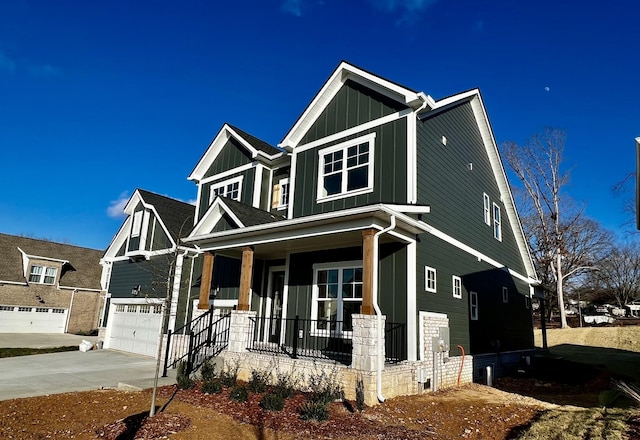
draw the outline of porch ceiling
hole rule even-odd
[[[245,246],[253,247],[255,256],[259,258],[281,258],[292,252],[298,252],[356,246],[362,246],[362,231],[366,229],[382,230],[391,224],[391,216],[396,218],[396,226],[393,231],[380,236],[380,243],[395,241],[400,242],[408,242],[414,239],[416,235],[427,231],[428,226],[421,221],[383,205],[376,205],[367,207],[323,214],[262,225],[192,237],[184,241],[195,245],[202,250],[231,255],[238,255]]]

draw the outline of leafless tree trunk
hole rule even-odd
[[[562,169],[566,133],[561,129],[546,129],[541,133],[533,136],[522,146],[512,142],[503,143],[502,148],[505,159],[520,181],[524,189],[521,193],[519,206],[525,214],[523,224],[537,269],[541,274],[544,290],[555,291],[562,328],[568,328],[564,306],[564,288],[567,280],[593,268],[593,252],[585,252],[584,239],[592,246],[607,236],[597,223],[585,219],[581,209],[577,208],[565,192],[565,188],[569,181],[569,172]],[[594,234],[584,235],[586,225],[587,231]],[[574,239],[580,236],[583,241]]]

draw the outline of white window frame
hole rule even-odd
[[[29,283],[34,283],[50,285],[54,285],[56,282],[57,272],[57,268],[38,264],[33,264],[30,269],[29,278]],[[51,282],[47,282],[48,278],[52,279]],[[34,269],[38,269],[39,267],[40,271],[34,271]],[[32,279],[32,277],[37,277],[37,279]]]
[[[289,181],[288,177],[279,180],[278,184],[279,186],[277,210],[282,210],[287,209],[290,198],[290,194],[289,192],[290,188]],[[286,196],[286,201],[285,199]]]
[[[321,263],[313,265],[313,279],[312,294],[311,315],[312,323],[310,331],[312,336],[323,336],[340,337],[346,339],[351,339],[353,332],[342,328],[345,319],[343,303],[346,302],[357,303],[362,304],[362,298],[356,299],[357,298],[346,299],[342,297],[343,275],[345,269],[363,269],[362,261],[347,261],[345,262]],[[337,310],[336,319],[339,323],[335,329],[321,329],[317,328],[318,314],[318,305],[320,301],[319,295],[318,278],[318,272],[327,270],[338,270],[338,292],[336,300],[337,304]]]
[[[375,133],[366,135],[325,148],[318,151],[319,158],[318,163],[317,202],[320,203],[357,195],[373,192],[374,176],[375,138]],[[347,191],[347,174],[349,169],[347,167],[347,152],[348,148],[358,145],[368,143],[368,154],[369,158],[367,164],[367,184],[365,187]],[[324,177],[325,155],[333,153],[338,151],[343,151],[342,166],[338,171],[341,175],[341,189],[339,193],[328,195],[324,195]]]
[[[478,312],[479,306],[478,301],[478,297],[477,292],[471,291],[469,292],[470,304],[470,319],[476,321],[478,320],[479,313]]]
[[[425,265],[425,291],[435,293],[437,292],[437,273],[436,269]],[[428,276],[431,274],[433,275],[432,279]]]
[[[131,236],[132,238],[139,237],[141,233],[142,227],[142,219],[143,221],[144,210],[139,210],[141,211],[136,211],[133,216],[133,220],[131,232]]]
[[[485,193],[483,193],[483,204],[484,220],[485,224],[490,226],[491,224],[491,205],[489,196]]]
[[[509,297],[509,291],[507,287],[503,285],[502,290],[502,299],[503,303],[508,303]]]
[[[236,176],[236,177],[222,181],[213,183],[209,186],[209,205],[213,202],[216,196],[214,194],[214,190],[221,188],[223,189],[221,196],[230,198],[237,201],[241,201],[242,191],[242,186],[243,176]],[[229,187],[238,182],[238,192],[237,197],[229,197]]]
[[[460,277],[455,275],[452,276],[452,281],[453,297],[458,299],[462,299],[462,281]]]
[[[495,203],[493,203],[493,232],[494,238],[498,240],[498,241],[502,241],[501,222],[501,211],[499,206]]]

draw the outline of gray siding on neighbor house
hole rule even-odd
[[[150,250],[162,250],[171,248],[172,246],[171,242],[169,238],[164,229],[156,217],[152,213],[150,220],[150,234],[153,233],[152,246]]]
[[[169,267],[169,262],[171,255],[152,256],[150,260],[134,261],[129,260],[115,261],[112,268],[109,292],[115,298],[144,298],[146,294],[150,298],[164,298],[166,293],[166,279]],[[142,286],[139,295],[135,296],[131,294],[132,288],[138,285]]]
[[[348,80],[335,96],[301,140],[300,145],[305,144],[327,136],[400,111],[406,107],[397,102],[353,81]]]
[[[499,189],[476,122],[470,104],[465,103],[418,123],[418,203],[429,205],[432,211],[423,218],[429,224],[460,241],[494,259],[501,262],[521,274],[527,274],[503,203],[500,199]],[[489,225],[485,224],[483,210],[483,192],[489,195],[492,207],[494,202],[500,207],[502,226],[502,242],[493,237],[493,223]],[[444,135],[447,140],[446,146],[441,142]]]
[[[344,209],[376,203],[400,203],[405,204],[407,200],[407,125],[406,117],[402,119],[387,123],[377,127],[357,133],[303,152],[297,155],[294,207],[293,217],[297,217]],[[319,158],[318,151],[324,148],[366,135],[370,133],[375,133],[373,191],[364,195],[350,196],[329,202],[317,203],[318,171]]]

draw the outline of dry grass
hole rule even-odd
[[[556,346],[566,344],[594,347],[608,348],[636,352],[640,353],[640,326],[629,326],[627,327],[590,327],[559,329],[547,329],[547,341],[550,348]],[[538,347],[542,347],[542,334],[540,329],[534,330],[535,344]]]

